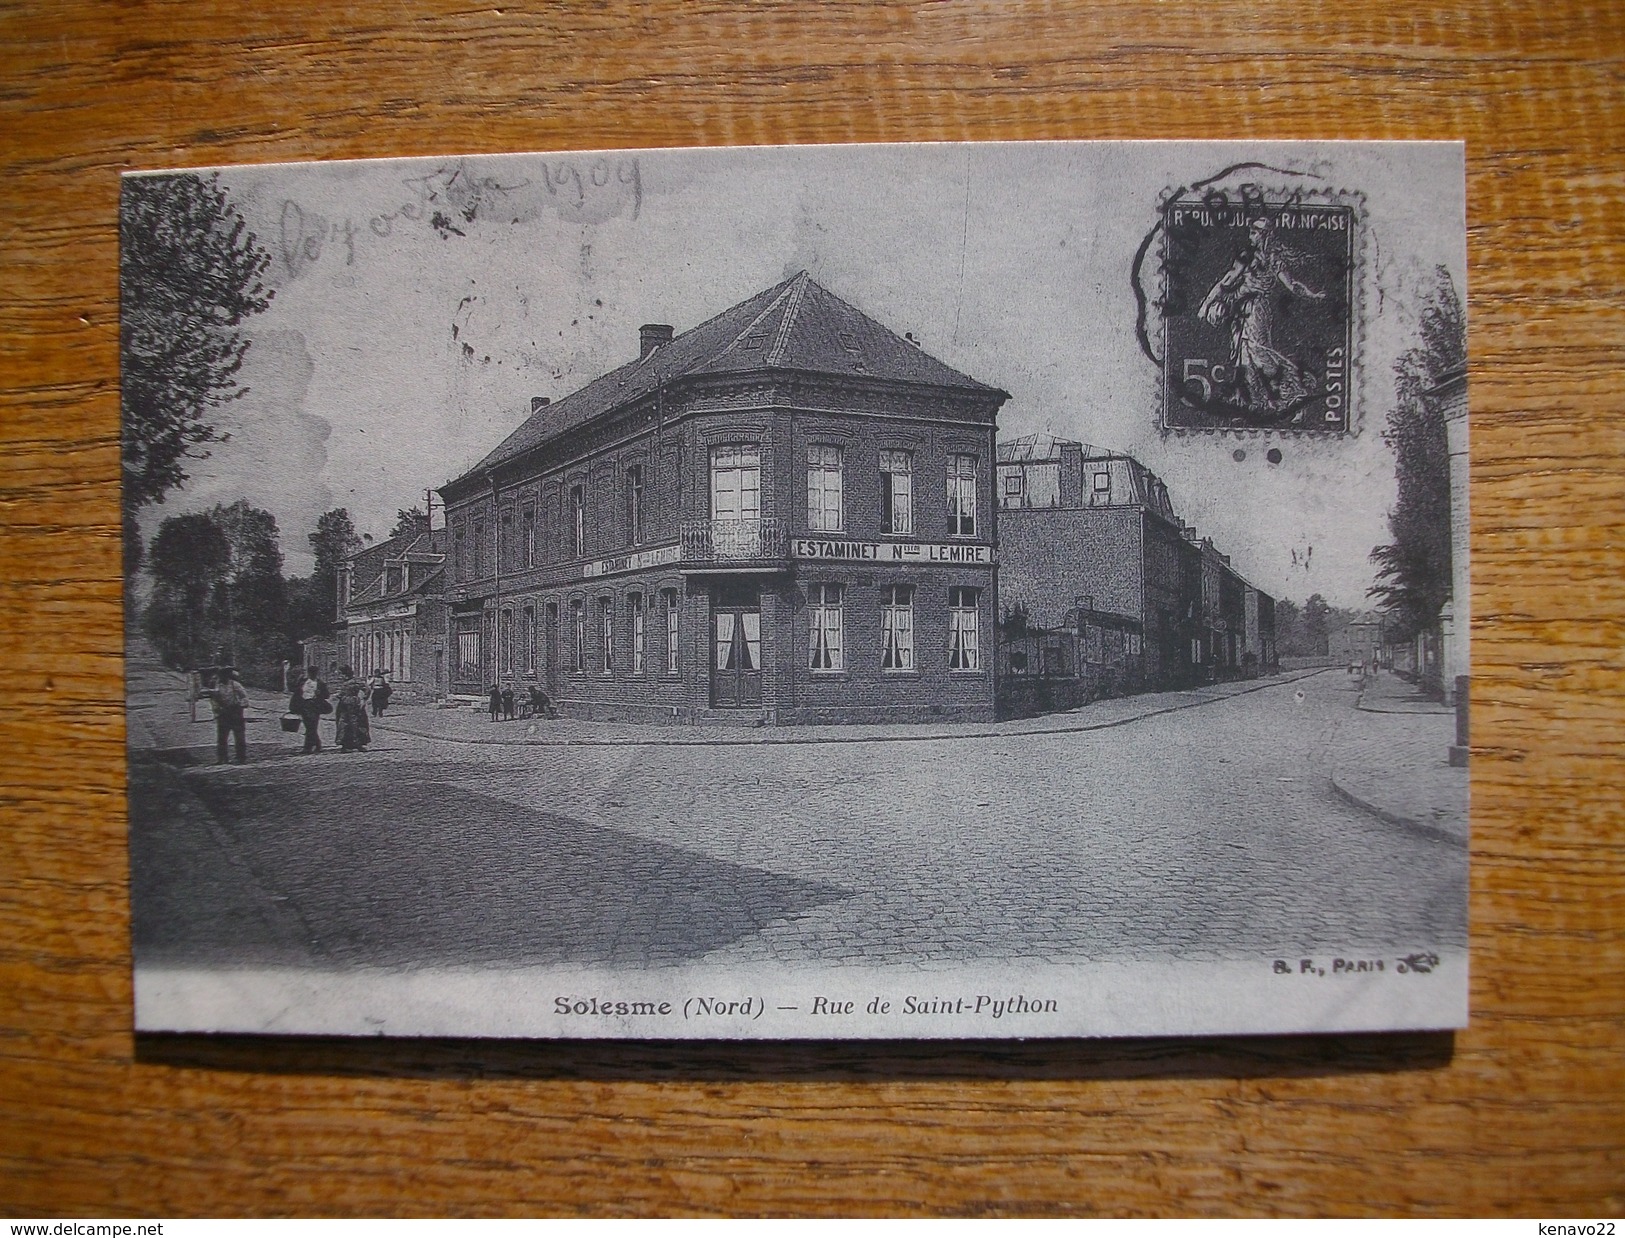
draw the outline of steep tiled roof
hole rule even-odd
[[[683,377],[775,370],[799,371],[1004,394],[947,366],[827,291],[803,271],[675,337],[646,356],[618,368],[535,413],[466,474],[465,478],[500,464],[648,394],[661,385]]]
[[[384,575],[386,562],[407,559],[420,565],[427,561],[422,556],[443,555],[446,547],[446,531],[442,529],[412,537],[404,534],[365,548],[350,557],[352,590],[348,606],[353,607],[384,599]],[[438,571],[423,574],[409,592],[416,594],[438,575]],[[414,575],[421,573],[421,566],[414,571]]]
[[[382,573],[385,561],[398,555],[399,548],[408,540],[403,537],[386,539],[358,550],[348,557],[352,589],[357,589],[362,582],[370,581]]]

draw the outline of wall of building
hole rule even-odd
[[[449,689],[445,668],[446,626],[444,605],[436,598],[418,598],[411,614],[386,615],[375,618],[352,616],[340,639],[339,659],[364,679],[380,669],[390,678],[396,702],[425,702],[443,698]]]
[[[632,416],[619,436],[604,430],[597,450],[584,438],[581,458],[498,479],[498,493],[468,492],[447,504],[452,536],[450,597],[476,618],[453,620],[454,626],[477,624],[480,670],[456,678],[462,693],[484,692],[492,683],[541,684],[563,713],[611,719],[794,722],[993,716],[992,628],[997,606],[992,564],[932,573],[912,564],[896,565],[890,576],[858,570],[858,564],[796,561],[791,551],[794,538],[990,544],[995,536],[993,428],[991,422],[947,424],[918,417],[887,417],[873,392],[852,415],[770,402],[755,390],[713,392],[679,405],[675,400],[655,423]],[[775,525],[764,561],[740,566],[678,558],[693,551],[684,526],[711,527],[712,453],[720,447],[750,444],[760,459],[760,518]],[[712,591],[727,581],[751,581],[760,588],[761,704],[752,710],[712,711]],[[806,582],[841,584],[852,660],[840,673],[813,673],[810,658]],[[881,672],[878,664],[880,593],[890,583],[914,584],[917,665],[913,673]],[[980,669],[949,673],[946,667],[949,586],[979,589]],[[808,448],[838,447],[841,459],[841,527],[815,530],[808,524]],[[908,451],[913,459],[911,532],[893,534],[885,527],[880,452]],[[951,537],[948,517],[948,461],[956,453],[977,458],[976,526],[971,536]],[[526,661],[528,633],[524,612],[532,607],[539,633],[549,606],[557,606],[558,622],[549,653]],[[676,675],[665,672],[663,606],[666,589],[676,591],[680,641]],[[632,596],[644,597],[645,670],[632,671]],[[630,469],[642,469],[641,530],[636,538],[627,513]],[[581,602],[586,626],[585,671],[576,671],[573,648],[573,603]],[[601,606],[607,598],[613,623],[613,663],[604,673]],[[583,514],[579,547],[571,491],[580,488]],[[527,631],[502,656],[501,630]],[[448,644],[448,657],[460,647],[455,633]]]
[[[1379,656],[1382,640],[1382,627],[1379,623],[1356,622],[1330,633],[1328,639],[1329,656],[1339,661],[1348,662],[1364,661],[1375,664]]]
[[[1094,610],[1144,620],[1145,580],[1141,549],[1142,513],[1136,508],[1004,509],[999,514],[999,601],[1002,612],[1020,605],[1033,626],[1054,629],[1061,627],[1067,610],[1075,607],[1077,597],[1092,597]]]
[[[799,670],[780,677],[774,705],[780,721],[809,722],[837,721],[988,720],[993,716],[996,604],[986,571],[867,571],[819,569],[805,563],[778,596],[786,623],[776,645]],[[807,604],[808,586],[824,582],[840,584],[844,592],[842,615],[845,666],[839,671],[810,671],[811,619]],[[913,586],[913,670],[887,670],[882,667],[882,608],[888,588],[895,583]],[[949,589],[979,589],[975,670],[949,668]]]
[[[1197,627],[1193,617],[1199,607],[1200,577],[1200,552],[1186,540],[1179,526],[1146,512],[1143,519],[1145,674],[1147,686],[1162,688],[1183,686],[1192,680],[1191,638]]]

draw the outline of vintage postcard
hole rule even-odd
[[[123,179],[120,224],[128,735],[136,1028],[146,1031],[635,1038],[1015,1038],[1453,1028],[1467,1020],[1468,550],[1464,154],[1459,143],[1164,143],[882,145],[531,154],[142,172]]]

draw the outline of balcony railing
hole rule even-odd
[[[742,565],[784,560],[788,551],[784,523],[776,518],[720,519],[684,521],[680,525],[681,559],[684,564]]]

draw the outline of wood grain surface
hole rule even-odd
[[[0,1213],[35,1215],[682,1213],[1451,1214],[1618,1215],[1625,1206],[1625,895],[1621,888],[1625,345],[1625,10],[1615,4],[1215,3],[590,3],[537,9],[361,3],[108,3],[0,4],[0,445],[0,752]],[[120,641],[116,251],[117,173],[143,167],[460,152],[743,143],[1178,136],[1194,138],[1463,138],[1468,142],[1474,585],[1472,1027],[1451,1035],[992,1045],[611,1046],[132,1037]]]

